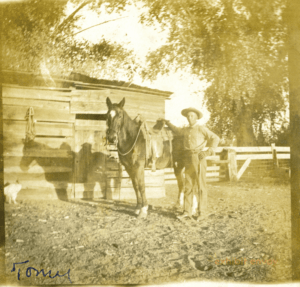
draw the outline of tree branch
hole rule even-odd
[[[59,32],[74,18],[75,14],[87,5],[91,3],[92,1],[93,0],[89,0],[87,1],[86,1],[79,5],[67,18],[63,20],[63,22],[56,28],[58,29],[55,29],[53,33],[56,32],[58,33]]]
[[[110,22],[118,20],[123,18],[127,18],[129,16],[126,16],[122,17],[110,20],[105,21],[95,25],[91,26],[80,31],[72,34],[70,35],[72,36],[76,35],[82,32],[97,26]]]

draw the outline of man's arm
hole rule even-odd
[[[208,144],[209,150],[208,148],[209,154],[209,155],[213,155],[216,149],[217,148],[220,141],[220,138],[214,133],[207,128],[205,127],[203,127],[204,131],[204,134],[206,138]]]
[[[201,130],[204,135],[209,147],[207,151],[201,151],[199,154],[199,158],[200,160],[208,156],[210,156],[214,155],[216,149],[219,143],[220,139],[218,136],[208,129],[204,127],[201,127]]]
[[[173,132],[176,134],[180,135],[182,134],[182,130],[184,129],[174,126],[176,125],[171,124],[169,120],[165,120],[164,118],[165,123],[171,130]]]

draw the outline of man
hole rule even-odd
[[[197,221],[204,219],[207,215],[207,198],[206,175],[206,169],[207,165],[206,161],[206,157],[214,154],[214,151],[220,140],[218,136],[205,127],[197,124],[197,120],[201,119],[203,115],[200,111],[194,108],[190,108],[182,110],[181,114],[186,117],[189,123],[189,127],[180,128],[176,127],[167,120],[165,120],[166,125],[176,134],[184,136],[184,150],[185,178],[184,207],[184,211],[182,215],[177,217],[180,219],[192,216],[193,194],[193,187],[195,186],[197,191],[196,198],[197,196],[198,205],[196,217],[197,217]],[[207,146],[209,147],[207,151],[202,150]]]

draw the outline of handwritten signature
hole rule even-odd
[[[48,277],[52,279],[58,276],[59,277],[63,277],[67,275],[69,280],[71,284],[72,283],[70,277],[70,268],[67,273],[60,275],[58,270],[54,276],[51,276],[51,270],[45,274],[44,269],[42,269],[39,271],[36,269],[32,267],[28,267],[26,270],[26,275],[28,278],[31,277],[31,273],[32,271],[36,271],[36,276],[38,276],[41,272],[44,278],[45,277],[48,275],[50,276]],[[24,264],[29,262],[29,260],[26,261],[17,263],[13,263],[13,267],[11,271],[12,272],[16,271],[16,264]],[[20,268],[18,271],[18,280],[20,280]]]

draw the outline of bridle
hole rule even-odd
[[[121,130],[121,125],[119,122],[117,126],[118,128],[118,130],[117,131],[113,129],[109,128],[108,128],[106,133],[110,132],[111,131],[115,132],[115,133],[117,136],[117,138],[114,144],[117,148],[119,154],[123,156],[127,155],[128,154],[132,151],[135,146],[141,130],[144,123],[141,124],[138,131],[136,138],[132,146],[129,150],[130,151],[128,151],[124,153],[121,152],[118,146],[118,142],[119,134]],[[106,146],[107,144],[107,136],[106,138]]]

